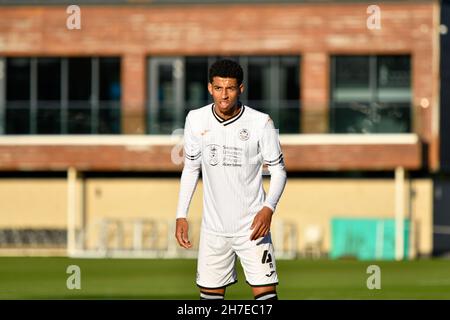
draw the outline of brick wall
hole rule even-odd
[[[431,168],[438,168],[438,153],[434,111],[438,106],[438,36],[439,10],[437,1],[409,2],[394,3],[380,2],[381,14],[381,30],[368,30],[366,26],[368,3],[338,4],[334,3],[316,4],[215,5],[101,6],[81,6],[81,30],[67,30],[66,25],[66,7],[60,6],[36,7],[0,7],[0,56],[36,56],[117,55],[122,57],[122,83],[123,133],[145,134],[145,122],[147,92],[146,57],[155,55],[265,54],[269,55],[290,54],[302,56],[301,78],[302,114],[302,127],[305,133],[327,133],[328,125],[329,78],[329,56],[333,54],[412,54],[412,86],[415,115],[414,128],[424,142],[430,145],[427,157]],[[420,107],[425,98],[429,103],[428,108]]]

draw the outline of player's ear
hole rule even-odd
[[[212,89],[212,83],[208,82],[208,90],[211,95],[213,95],[213,89],[212,91],[213,87]]]
[[[244,85],[242,82],[239,86],[240,95],[241,94],[244,92]]]

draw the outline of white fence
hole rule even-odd
[[[69,256],[74,257],[107,258],[196,258],[197,254],[200,232],[200,221],[189,221],[189,238],[194,247],[187,250],[178,246],[175,237],[175,219],[150,219],[146,218],[132,219],[122,219],[102,218],[92,225],[95,230],[76,230],[76,248],[68,248]],[[271,232],[277,258],[282,259],[294,259],[297,255],[297,226],[290,222],[277,219],[272,224]]]

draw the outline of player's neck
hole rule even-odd
[[[239,101],[232,107],[234,108],[230,109],[230,112],[225,114],[225,113],[220,112],[219,108],[215,105],[214,106],[214,110],[218,116],[219,115],[223,120],[227,120],[237,115],[240,111],[242,105],[240,101]]]

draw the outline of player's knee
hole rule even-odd
[[[200,300],[223,300],[224,298],[225,290],[223,289],[210,289],[212,290],[201,289],[200,292]]]

